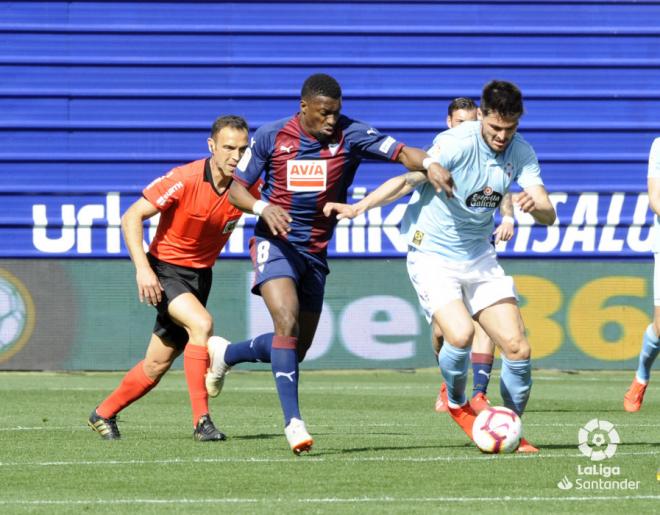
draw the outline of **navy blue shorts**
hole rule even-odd
[[[265,238],[257,236],[250,239],[249,249],[255,272],[255,279],[251,292],[260,296],[260,288],[262,284],[272,279],[283,277],[289,277],[296,283],[299,302],[302,311],[320,313],[322,309],[326,277],[329,271],[323,259],[300,252],[285,240]]]

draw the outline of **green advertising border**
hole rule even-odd
[[[561,260],[501,260],[505,270],[515,278],[520,297],[520,303],[533,351],[533,361],[536,368],[579,369],[633,369],[636,365],[642,335],[651,318],[653,299],[652,284],[653,262]],[[430,343],[430,331],[408,279],[404,260],[349,259],[332,261],[326,289],[325,308],[317,338],[303,367],[316,369],[359,368],[415,368],[435,366]],[[73,341],[62,347],[64,354],[41,368],[72,370],[121,370],[129,368],[143,357],[155,318],[155,309],[138,303],[134,269],[129,260],[52,260],[52,269],[61,270],[66,280],[55,283],[37,297],[50,299],[48,314],[71,328]],[[260,299],[249,294],[252,267],[248,260],[221,260],[214,267],[214,283],[208,306],[215,319],[215,332],[233,341],[248,339],[253,327],[268,331],[271,326]],[[22,355],[39,348],[29,344],[3,366],[10,370],[12,361],[20,358],[21,368],[39,369],[39,357]],[[19,262],[22,274],[27,277],[31,268],[43,270],[49,266],[44,260],[24,261]],[[47,326],[38,325],[33,338],[46,338]],[[73,301],[60,306],[57,299],[65,296]],[[45,308],[36,312],[37,320],[44,316]],[[243,368],[265,368],[262,363]]]

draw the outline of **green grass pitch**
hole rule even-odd
[[[121,442],[105,442],[85,426],[92,408],[117,385],[123,374],[0,373],[0,512],[5,513],[438,513],[651,513],[660,506],[660,386],[651,383],[643,410],[633,415],[622,410],[622,397],[634,372],[585,372],[574,374],[538,371],[523,425],[526,437],[541,448],[540,455],[482,455],[447,416],[432,411],[440,376],[436,370],[409,371],[303,372],[301,380],[301,404],[308,428],[316,440],[312,453],[297,458],[289,451],[283,433],[280,409],[270,372],[231,372],[221,396],[211,401],[212,418],[230,437],[225,443],[194,443],[184,374],[171,371],[154,391],[120,414]],[[593,417],[612,422],[622,439],[614,457],[601,463],[614,473],[610,480],[638,482],[639,489],[585,489],[586,481],[607,483],[604,477],[577,474],[595,464],[578,452],[578,429]],[[491,397],[498,402],[498,377],[491,382]],[[565,477],[575,486],[565,491],[556,485]],[[578,490],[576,479],[585,481]]]

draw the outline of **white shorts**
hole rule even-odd
[[[654,306],[660,307],[660,253],[654,253]]]
[[[428,322],[431,323],[433,313],[446,304],[457,299],[463,301],[469,312],[473,315],[502,299],[509,298],[518,298],[512,277],[507,276],[497,261],[495,250],[491,248],[477,259],[466,261],[452,261],[435,254],[425,253],[415,249],[410,249],[407,256],[407,265],[408,273]]]

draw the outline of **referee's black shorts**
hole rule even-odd
[[[169,303],[181,294],[190,292],[206,307],[212,283],[212,268],[192,268],[171,264],[160,260],[148,253],[147,255],[149,262],[164,289],[161,302],[156,307],[158,313],[153,331],[156,335],[175,344],[179,349],[183,349],[187,343],[189,338],[187,331],[172,320],[167,311]]]

